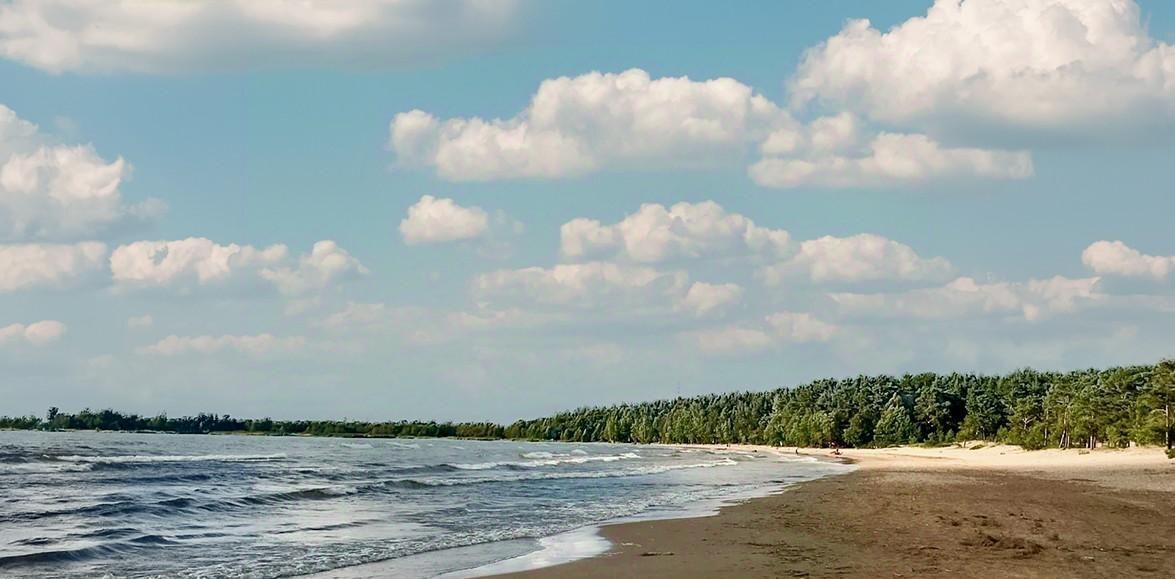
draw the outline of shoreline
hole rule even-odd
[[[789,485],[769,495],[724,506],[713,516],[604,524],[597,529],[611,547],[597,555],[560,564],[514,572],[464,575],[524,579],[569,579],[616,576],[672,577],[887,576],[984,576],[992,573],[1020,577],[1094,577],[1112,575],[1175,576],[1175,523],[1166,512],[1175,501],[1175,463],[1155,448],[1024,451],[1018,447],[977,445],[973,447],[849,449],[832,458],[826,450],[800,449],[799,455],[854,463],[854,471]],[[760,446],[686,445],[698,448],[765,451],[787,456],[796,450]]]
[[[724,497],[710,500],[691,509],[684,508],[661,512],[653,511],[582,527],[539,540],[540,550],[469,569],[442,574],[434,579],[464,579],[486,577],[507,577],[545,570],[609,555],[614,552],[619,543],[608,535],[612,527],[650,524],[668,521],[685,521],[719,516],[726,509],[781,494],[797,486],[848,474],[853,470],[826,474],[811,479],[761,487]],[[725,452],[776,454],[782,465],[798,457],[812,459],[816,461],[853,467],[854,460],[843,457],[827,456],[807,449],[792,447],[774,447],[765,445],[719,444],[671,444],[649,443],[655,446]],[[579,543],[579,551],[569,550],[563,542],[564,537]]]
[[[706,519],[718,516],[726,509],[783,493],[796,486],[845,474],[839,471],[827,474],[805,473],[806,479],[758,486],[691,505],[680,505],[666,509],[658,509],[588,525],[533,540],[536,547],[507,558],[431,574],[422,571],[438,558],[473,560],[488,544],[479,544],[414,554],[406,557],[360,564],[301,576],[310,579],[370,579],[411,575],[441,579],[461,579],[503,576],[556,569],[610,554],[619,543],[607,536],[610,528],[617,526]],[[779,464],[784,465],[799,458],[806,462],[819,462],[849,466],[850,461],[826,457],[814,452],[795,454],[795,449],[757,445],[650,444],[654,446],[722,452],[767,454],[779,458]]]

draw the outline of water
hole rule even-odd
[[[315,574],[328,577],[474,575],[481,571],[540,565],[590,554],[600,549],[600,540],[584,529],[603,522],[636,517],[655,518],[701,514],[725,499],[750,496],[842,470],[842,466],[775,454],[632,445],[415,440],[78,433],[0,432],[0,576],[41,577],[282,577]]]

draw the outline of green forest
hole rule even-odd
[[[1133,444],[1172,446],[1175,427],[1172,406],[1175,401],[1175,360],[1165,360],[1157,364],[1064,372],[1052,372],[1024,369],[1000,376],[956,373],[861,376],[844,379],[822,379],[798,386],[763,392],[738,392],[577,409],[550,416],[503,425],[487,422],[393,421],[389,422],[247,419],[209,413],[177,418],[162,415],[147,417],[110,410],[65,413],[51,407],[45,416],[0,417],[0,428],[56,430],[78,429],[188,433],[245,433],[284,435],[400,437],[446,437],[636,443],[739,443],[818,447],[834,444],[849,447],[881,447],[908,444],[941,444],[973,440],[999,441],[1028,448],[1123,447]]]

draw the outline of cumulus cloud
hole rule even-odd
[[[399,229],[402,238],[406,244],[421,244],[447,242],[471,239],[483,236],[489,231],[490,220],[486,212],[478,207],[463,207],[451,199],[434,197],[430,195],[423,195],[418,202],[409,208],[407,216],[400,222]]]
[[[46,320],[28,324],[15,323],[0,328],[0,345],[22,343],[37,346],[41,346],[57,340],[66,333],[66,325],[61,322],[53,320]]]
[[[337,281],[356,278],[369,273],[368,269],[335,242],[330,240],[323,240],[315,243],[310,253],[300,257],[295,265],[262,268],[259,273],[260,277],[271,282],[283,293],[289,295],[300,295],[322,289]]]
[[[402,164],[433,167],[442,178],[458,181],[477,181],[514,178],[556,178],[583,174],[612,166],[646,166],[650,164],[685,167],[711,162],[715,156],[739,158],[750,143],[761,138],[772,126],[787,119],[784,112],[749,87],[731,78],[695,81],[685,77],[652,79],[644,70],[632,69],[618,74],[593,72],[575,77],[562,77],[543,81],[525,111],[510,119],[457,118],[442,120],[420,110],[398,114],[390,125],[390,146]]]
[[[953,266],[943,257],[924,258],[917,254],[911,247],[875,234],[859,234],[851,237],[838,237],[828,236],[802,242],[797,252],[788,259],[760,269],[760,275],[768,285],[778,285],[795,278],[806,279],[816,282],[906,281],[943,279],[953,271]]]
[[[807,185],[838,187],[887,185],[964,178],[1028,178],[1034,171],[1028,152],[944,146],[922,133],[881,132],[868,128],[856,116],[846,113],[818,118],[805,125],[745,84],[729,78],[695,81],[685,77],[652,79],[644,70],[632,69],[619,74],[594,72],[575,77],[564,77],[543,81],[527,109],[510,119],[457,118],[442,120],[420,109],[398,114],[391,123],[389,145],[403,165],[433,167],[441,177],[461,182],[516,178],[560,178],[616,167],[698,167],[722,162],[739,163],[757,145],[763,158],[748,169],[750,176],[762,186],[786,188]]]
[[[497,307],[522,304],[564,308],[591,309],[595,308],[610,309],[625,307],[663,307],[668,300],[671,304],[684,294],[688,277],[682,272],[662,272],[649,267],[629,266],[605,262],[590,262],[579,264],[563,264],[548,268],[534,267],[511,270],[502,270],[478,275],[473,282],[473,295],[480,306]]]
[[[1031,280],[1024,282],[1002,282],[980,283],[970,277],[960,277],[941,287],[916,289],[904,292],[877,294],[835,293],[829,295],[848,315],[907,317],[923,319],[946,319],[991,314],[1010,315],[1033,321],[1053,315],[1072,312],[1083,306],[1106,298],[1099,288],[1100,277],[1073,279],[1057,276],[1049,279]]]
[[[701,330],[690,334],[699,350],[707,354],[720,355],[750,354],[773,348],[794,344],[828,341],[838,332],[839,328],[808,313],[781,311],[767,316],[758,324],[746,324]]]
[[[98,272],[105,265],[106,245],[98,242],[83,242],[75,244],[20,244],[0,245],[0,292],[11,291],[47,286],[60,287],[75,281],[80,277]]]
[[[209,286],[239,281],[262,280],[272,284],[285,294],[296,295],[323,288],[335,281],[366,273],[366,267],[331,240],[317,241],[311,252],[293,261],[286,245],[277,244],[262,248],[235,244],[222,245],[205,238],[188,238],[183,240],[161,241],[139,241],[118,247],[111,253],[110,264],[113,280],[122,288],[169,287],[188,289],[194,286]]]
[[[634,262],[653,263],[676,259],[754,254],[777,256],[787,252],[790,237],[786,231],[759,227],[751,219],[736,213],[729,213],[712,200],[694,204],[682,202],[668,208],[659,204],[645,204],[616,224],[605,225],[597,220],[579,218],[563,224],[560,230],[562,256],[574,259],[607,255],[620,255]]]
[[[678,309],[688,312],[700,317],[717,312],[741,301],[744,293],[743,288],[734,283],[712,284],[701,282],[696,282],[689,287],[686,293],[679,301],[677,305]]]
[[[152,326],[154,322],[153,318],[150,314],[146,314],[139,316],[134,316],[127,319],[127,327],[131,329],[146,328]]]
[[[850,20],[839,33],[807,52],[789,86],[794,105],[818,101],[828,106],[856,111],[883,122],[921,125],[943,129],[961,124],[957,120],[1049,131],[1069,132],[1081,128],[1133,131],[1144,124],[1168,124],[1175,120],[1175,46],[1150,38],[1134,1],[1092,2],[1081,0],[1006,0],[999,2],[937,0],[924,16],[910,19],[883,33],[866,20]]]
[[[826,187],[878,187],[902,184],[915,184],[952,179],[1021,179],[1033,176],[1034,170],[1031,155],[1025,151],[1013,152],[971,148],[945,147],[923,134],[905,134],[882,132],[866,140],[863,136],[853,133],[838,135],[814,131],[810,136],[775,133],[762,146],[766,156],[751,166],[747,171],[755,182],[765,187],[790,188],[807,185]],[[821,143],[820,139],[830,137],[838,140],[831,143]]]
[[[139,241],[120,246],[113,251],[110,262],[113,278],[117,283],[136,286],[166,286],[189,282],[204,285],[222,281],[246,271],[255,271],[265,266],[278,264],[287,260],[289,256],[288,247],[279,244],[263,248],[233,244],[221,245],[205,238],[189,238],[172,241]]]
[[[91,236],[123,223],[154,218],[164,210],[162,202],[153,199],[137,204],[128,204],[123,200],[120,186],[130,175],[130,165],[120,157],[112,161],[103,160],[91,145],[55,145],[32,124],[17,117],[13,111],[0,104],[0,239],[26,240],[39,239],[76,239]]]
[[[1160,281],[1166,279],[1170,272],[1175,271],[1175,256],[1155,256],[1144,254],[1120,241],[1108,241],[1102,240],[1089,245],[1082,253],[1082,263],[1097,274],[1127,277],[1148,278]]]
[[[368,0],[333,2],[309,2],[286,0],[233,0],[210,2],[109,2],[89,0],[15,0],[0,5],[0,55],[54,73],[67,71],[88,72],[127,71],[161,73],[195,70],[219,70],[268,66],[345,65],[371,68],[401,65],[433,58],[492,41],[510,29],[517,4],[512,0],[487,2],[479,0]]]
[[[249,355],[260,356],[297,351],[302,349],[306,344],[306,339],[301,336],[277,337],[267,333],[257,335],[187,336],[171,335],[151,345],[142,347],[137,350],[141,355],[174,356],[192,353],[207,354],[228,350],[234,351]]]

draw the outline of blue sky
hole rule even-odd
[[[1002,371],[1026,365],[1050,368],[1149,362],[1174,353],[1175,239],[1170,225],[1175,125],[1175,7],[1161,2],[1089,5],[1061,0],[1010,0],[1002,5],[949,2],[746,3],[721,9],[711,3],[497,2],[307,4],[223,2],[147,12],[131,4],[0,1],[0,407],[0,414],[39,413],[48,405],[291,417],[511,419],[587,404],[792,384],[818,377],[928,370]]]

